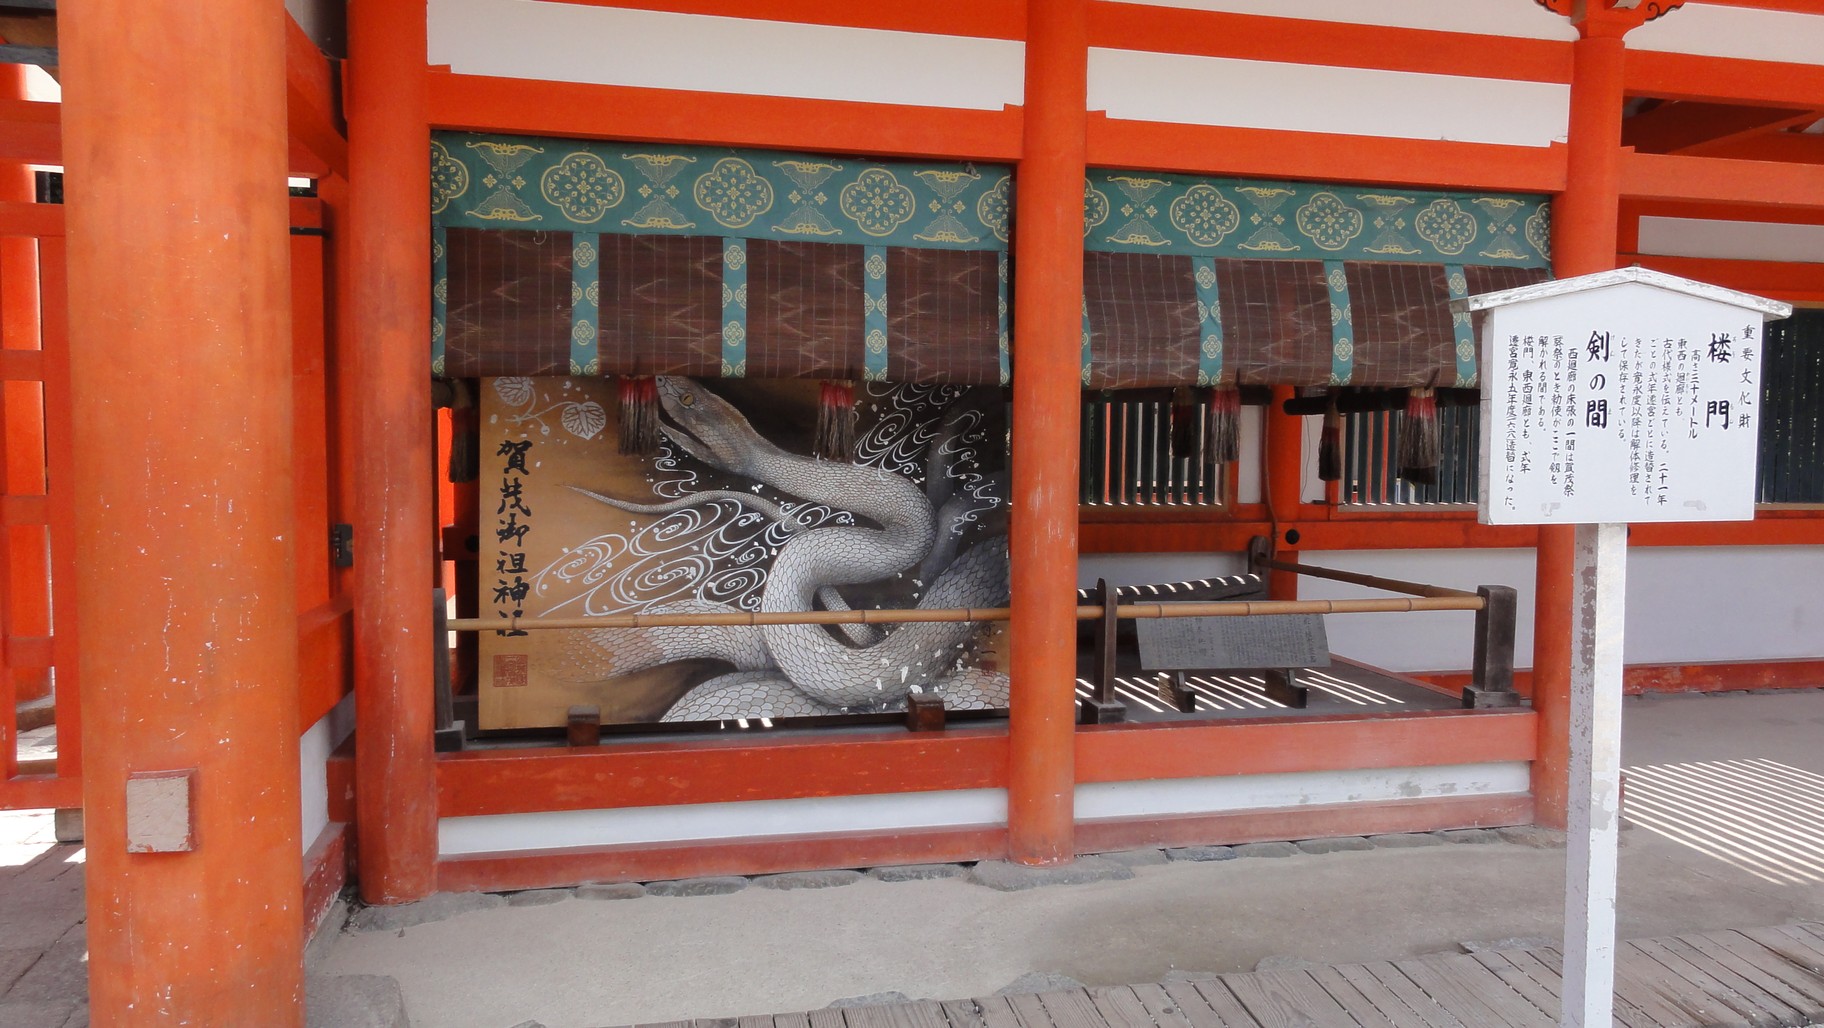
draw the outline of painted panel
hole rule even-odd
[[[444,818],[439,821],[439,856],[446,857],[464,854],[634,844],[937,827],[1006,824],[1007,794],[1003,788],[933,792],[595,810],[585,810]]]
[[[1568,85],[1151,53],[1091,48],[1089,60],[1088,106],[1117,118],[1204,125],[1544,147],[1567,136],[1569,91]]]
[[[428,63],[449,66],[456,73],[569,82],[989,110],[1022,102],[1024,45],[1017,41],[835,27],[517,0],[429,0]]]
[[[582,378],[483,379],[481,616],[574,617],[629,612],[684,614],[887,607],[995,607],[1007,601],[1004,418],[1000,389],[865,383],[856,386],[856,457],[852,463],[803,456],[820,415],[816,382],[726,379],[710,387],[688,378],[660,377],[656,402],[666,422],[655,457],[624,456],[616,443],[623,414],[612,383]],[[930,623],[834,631],[815,625],[488,632],[481,634],[481,722],[487,729],[562,725],[569,705],[599,705],[604,723],[768,718],[902,709],[909,690],[939,691],[953,710],[1004,707],[1007,695],[999,627]]]

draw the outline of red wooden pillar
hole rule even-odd
[[[1015,330],[1012,434],[1011,583],[1011,697],[1009,793],[1009,848],[1012,859],[1029,865],[1068,862],[1074,855],[1075,626],[1078,490],[1087,64],[1087,0],[1029,0],[1025,74],[1024,140],[1016,186]]]
[[[298,773],[297,626],[294,602],[284,8],[255,0],[69,0],[59,6],[68,238],[70,370],[74,417],[77,618],[81,639],[90,1003],[95,1024],[302,1024],[302,880]],[[186,769],[194,773],[188,801],[129,803],[129,776]],[[133,839],[145,840],[148,816],[170,852],[129,852],[129,814],[136,815]]]
[[[350,258],[354,425],[356,460],[351,479],[354,544],[354,606],[357,870],[363,897],[370,903],[397,903],[423,898],[435,889],[437,827],[433,743],[433,645],[431,591],[437,578],[434,563],[433,416],[430,398],[430,272],[429,147],[426,99],[426,11],[423,3],[363,3],[349,5],[348,103],[349,180],[346,252]]]
[[[1580,39],[1574,43],[1567,146],[1567,187],[1553,205],[1553,264],[1558,278],[1587,274],[1615,268],[1618,230],[1625,50],[1622,35],[1639,20],[1634,15],[1593,9],[1580,23]],[[1536,558],[1533,673],[1533,704],[1538,713],[1539,749],[1532,776],[1537,821],[1561,829],[1566,823],[1569,758],[1569,705],[1573,580],[1573,526],[1540,526]]]
[[[0,583],[5,592],[3,625],[9,637],[40,638],[50,635],[47,532],[42,524],[11,526],[0,531],[0,545],[6,546],[7,581]],[[42,391],[31,382],[7,383],[0,412],[4,419],[6,492],[15,495],[42,495],[45,488],[45,442]],[[0,338],[7,349],[40,350],[40,310],[38,252],[35,240],[20,236],[0,237]],[[30,203],[35,200],[35,173],[28,164],[0,161],[0,202]],[[17,701],[33,700],[49,694],[49,668],[9,668]],[[0,65],[0,100],[27,100],[26,65]]]

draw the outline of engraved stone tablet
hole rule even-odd
[[[1142,665],[1146,670],[1324,667],[1331,663],[1322,614],[1287,614],[1227,617],[1145,618],[1135,620]]]

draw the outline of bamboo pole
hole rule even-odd
[[[1376,589],[1422,597],[1455,597],[1476,596],[1473,592],[1425,584],[1385,578],[1318,566],[1267,559],[1256,562],[1262,567],[1348,583]]]
[[[999,622],[1010,620],[1010,608],[891,609],[848,611],[742,612],[656,615],[629,613],[577,618],[453,619],[446,624],[449,631],[472,632],[627,628],[914,623]],[[1117,617],[1123,619],[1303,614],[1384,613],[1420,611],[1481,610],[1486,600],[1475,594],[1453,593],[1449,595],[1412,597],[1403,599],[1220,601],[1197,603],[1128,604],[1117,607]],[[1077,621],[1100,618],[1102,607],[1086,605],[1074,608]]]

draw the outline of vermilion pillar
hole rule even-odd
[[[18,637],[44,637],[50,634],[47,533],[42,525],[21,525],[0,530],[0,545],[8,546],[7,563],[10,581],[4,584],[7,632]],[[42,494],[46,484],[42,393],[34,383],[23,382],[4,385],[5,477],[8,492],[19,495]],[[0,337],[8,349],[40,349],[40,309],[36,242],[28,237],[0,236]],[[30,165],[0,161],[0,202],[32,203],[35,198],[35,174]],[[48,668],[13,668],[11,672],[17,700],[39,699],[50,691]],[[0,65],[0,100],[28,100],[25,65]]]
[[[1562,278],[1613,269],[1618,231],[1625,50],[1621,34],[1638,21],[1633,15],[1594,9],[1580,24],[1581,39],[1574,43],[1567,149],[1567,189],[1555,200],[1553,214],[1553,273]],[[1539,527],[1534,618],[1533,703],[1539,717],[1539,748],[1532,781],[1538,823],[1561,829],[1566,823],[1569,756],[1569,714],[1574,538],[1573,526]]]
[[[68,0],[59,6],[67,208],[70,364],[74,417],[77,614],[81,639],[90,1003],[93,1024],[301,1025],[302,940],[296,617],[292,555],[291,382],[283,5],[262,0]],[[129,775],[192,770],[190,800],[127,804]],[[135,839],[157,838],[176,852],[129,852],[129,812],[136,815]],[[191,849],[173,844],[187,828]]]
[[[421,898],[435,889],[437,819],[433,760],[433,647],[438,645],[432,622],[434,496],[430,388],[430,242],[429,145],[426,106],[426,13],[424,3],[350,3],[347,111],[349,146],[348,216],[342,223],[351,279],[350,318],[356,463],[351,476],[354,541],[354,614],[357,870],[363,897],[370,903],[397,903]]]
[[[1009,794],[1010,856],[1031,865],[1065,862],[1074,856],[1075,627],[1083,258],[1087,59],[1087,0],[1028,0],[1023,154],[1017,169],[1013,412],[1011,533],[1012,659]]]

